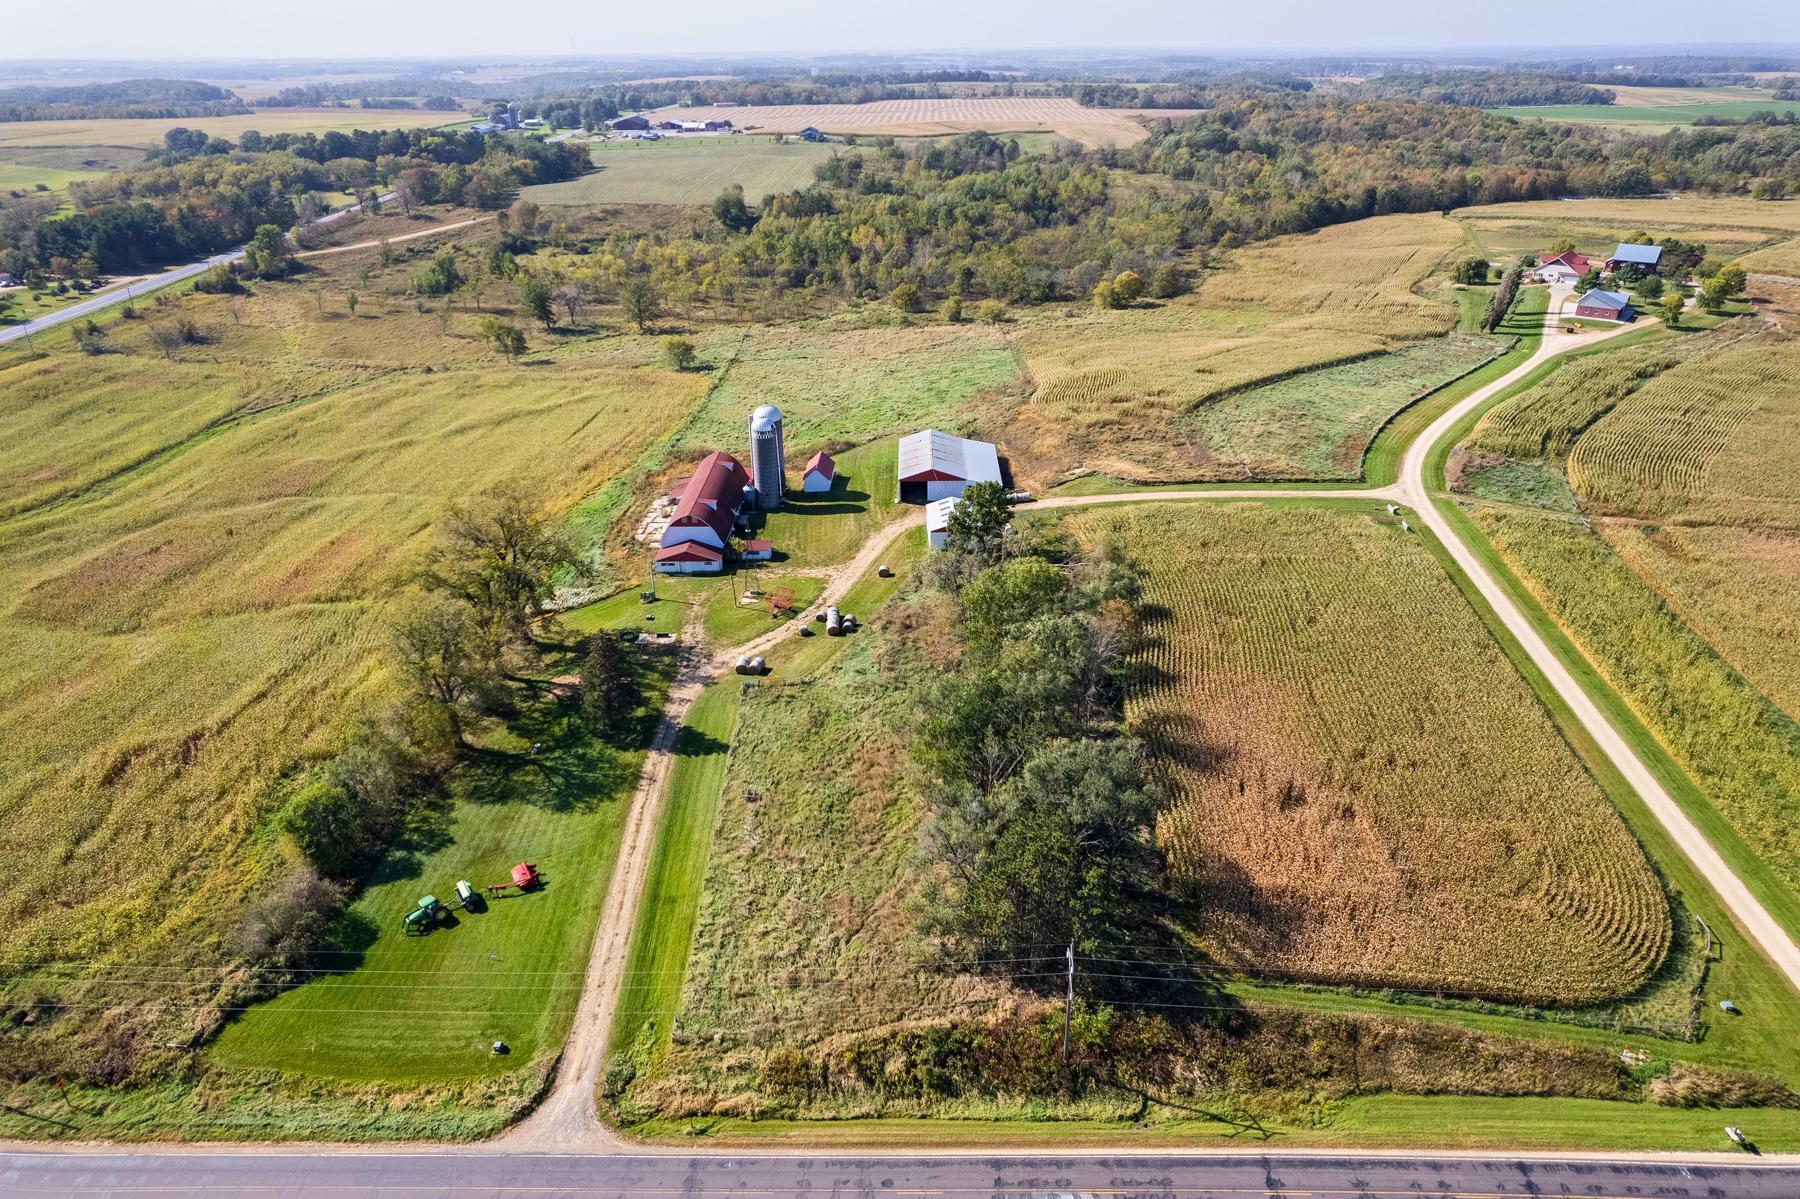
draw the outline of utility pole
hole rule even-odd
[[[1067,985],[1062,1046],[1062,1060],[1065,1066],[1070,1062],[1070,1032],[1075,981],[1075,948],[1072,941],[1067,948]]]

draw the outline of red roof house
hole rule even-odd
[[[655,554],[654,569],[660,573],[685,574],[700,573],[715,573],[723,570],[724,556],[723,551],[699,541],[685,541],[660,548]]]
[[[1590,259],[1574,251],[1567,251],[1560,254],[1542,254],[1533,275],[1541,281],[1572,281],[1585,275],[1591,267]]]
[[[739,554],[739,559],[759,561],[772,559],[773,553],[773,543],[765,539],[750,539],[742,542]]]

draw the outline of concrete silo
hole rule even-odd
[[[757,495],[758,506],[765,510],[776,508],[781,502],[784,489],[785,469],[782,414],[775,406],[765,404],[754,410],[749,422],[751,476]]]

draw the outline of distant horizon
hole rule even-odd
[[[1704,56],[1800,55],[1800,41],[1708,43],[1676,41],[1573,45],[1565,44],[1467,45],[1255,46],[982,46],[915,46],[880,49],[849,47],[795,51],[764,49],[724,50],[564,51],[559,53],[448,51],[434,53],[262,55],[228,53],[164,55],[66,55],[0,56],[0,67],[64,65],[125,66],[168,65],[373,65],[386,64],[575,65],[600,62],[686,61],[697,63],[805,63],[844,58],[887,60],[918,58],[1001,58],[1016,56],[1044,59],[1121,58],[1163,59],[1196,58],[1300,60],[1318,58],[1441,58],[1463,56],[1482,59],[1540,58],[1545,61],[1653,55]]]
[[[1370,0],[1352,10],[1335,0],[1273,0],[1250,9],[1206,0],[1119,0],[1096,22],[1093,7],[1073,0],[897,0],[885,8],[799,0],[769,0],[760,6],[689,0],[678,23],[636,5],[597,10],[568,0],[544,0],[519,21],[485,0],[438,0],[427,14],[410,6],[389,8],[342,0],[316,0],[274,33],[264,24],[247,22],[236,0],[86,0],[78,22],[60,5],[21,6],[8,16],[6,62],[339,62],[412,59],[719,57],[940,54],[1178,54],[1281,56],[1555,53],[1575,56],[1707,46],[1760,54],[1800,43],[1800,7],[1789,0],[1741,0],[1726,13],[1703,12],[1677,0],[1642,0],[1627,16],[1638,36],[1625,43],[1541,42],[1542,16],[1535,12],[1506,9],[1473,14],[1430,0]],[[1767,39],[1712,41],[1722,19],[1732,28],[1766,31]],[[287,53],[267,53],[273,36]]]

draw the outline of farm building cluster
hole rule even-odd
[[[1606,286],[1590,286],[1575,298],[1575,315],[1581,318],[1630,323],[1636,316],[1630,296],[1624,287],[1639,278],[1660,273],[1664,247],[1649,244],[1619,243],[1610,256],[1601,261],[1572,250],[1541,254],[1532,275],[1535,280],[1551,284],[1574,285],[1585,279],[1592,283],[1602,272],[1617,279],[1617,283]]]
[[[721,572],[728,561],[768,561],[775,553],[770,541],[751,536],[755,515],[780,506],[785,490],[784,417],[774,405],[761,405],[751,414],[748,427],[748,468],[730,453],[715,450],[700,461],[693,474],[676,485],[667,496],[654,503],[638,531],[639,540],[655,542],[654,569],[660,573],[699,574]],[[836,465],[829,455],[820,451],[808,461],[801,485],[806,492],[829,492],[836,482]]]
[[[973,483],[1003,482],[995,444],[956,437],[931,428],[905,436],[900,442],[898,463],[899,501],[925,504],[927,545],[932,549],[943,549],[947,539],[950,516],[965,489]]]
[[[654,121],[641,113],[618,118],[610,123],[610,129],[615,132],[644,132],[652,130],[664,132],[699,133],[712,132],[734,132],[734,124],[729,118],[716,118],[693,121],[667,119]]]

